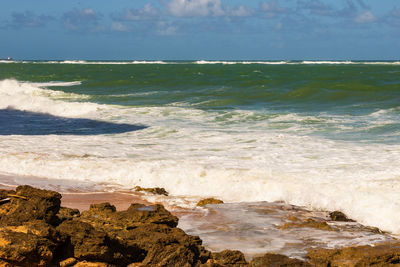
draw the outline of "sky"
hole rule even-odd
[[[43,0],[1,0],[0,19],[0,58],[11,57],[18,59],[33,59],[43,60],[50,59],[135,60],[305,60],[400,60],[400,0],[188,0],[71,0],[65,1]]]

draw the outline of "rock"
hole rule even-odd
[[[214,259],[214,264],[219,264],[222,266],[240,267],[244,266],[248,266],[248,263],[245,258],[243,253],[239,251],[235,250],[226,250],[216,253],[212,253],[212,259]]]
[[[58,214],[57,215],[58,219],[60,223],[66,220],[71,220],[74,218],[78,218],[80,215],[80,213],[78,209],[74,209],[63,207],[61,207]]]
[[[336,221],[351,222],[355,222],[355,221],[350,219],[343,213],[339,211],[332,211],[334,212],[330,212],[329,215],[332,221]]]
[[[97,225],[105,229],[109,226],[111,226],[111,230],[121,229],[122,230],[128,230],[143,224],[147,224],[151,223],[158,224],[164,224],[170,227],[176,227],[178,223],[178,218],[174,216],[161,205],[158,204],[149,206],[141,204],[133,204],[125,211],[116,212],[116,208],[108,203],[104,203],[100,204],[91,204],[89,211],[82,212],[81,219],[86,220],[95,226]]]
[[[50,240],[31,233],[26,233],[17,228],[9,228],[0,228],[0,263],[6,266],[9,264],[12,266],[48,266],[52,262],[56,245]]]
[[[56,229],[62,234],[69,237],[69,241],[64,244],[63,250],[62,254],[66,257],[73,257],[79,260],[90,260],[108,262],[113,262],[113,245],[106,233],[103,231],[99,231],[89,224],[87,223],[76,220],[67,220],[60,224]]]
[[[319,267],[326,266],[344,266],[348,267],[365,266],[400,266],[400,243],[384,243],[384,244],[373,246],[366,246],[348,247],[340,249],[313,249],[308,252],[307,257],[312,265]]]
[[[108,263],[97,262],[81,261],[74,265],[74,267],[112,267],[117,265],[106,264]]]
[[[53,191],[37,189],[30,186],[18,186],[14,194],[25,198],[11,197],[11,202],[0,205],[0,225],[19,225],[24,222],[32,220],[43,220],[48,223],[52,224],[56,224],[58,220],[56,216],[60,208],[61,196],[59,193]]]
[[[72,258],[69,258],[60,262],[59,265],[61,267],[66,267],[73,266],[78,263],[77,259],[70,257]]]
[[[200,200],[197,204],[197,206],[199,206],[203,207],[208,204],[221,204],[225,203],[221,200],[213,198],[208,198]]]
[[[134,187],[135,191],[142,191],[147,192],[158,195],[163,195],[167,196],[170,194],[163,188],[156,187],[154,188],[143,188],[139,186]]]
[[[118,263],[127,265],[131,263],[140,263],[146,266],[151,266],[155,265],[160,266],[194,266],[207,261],[210,257],[210,252],[206,251],[201,245],[201,240],[196,236],[190,236],[180,229],[176,228],[179,219],[170,213],[161,205],[146,206],[141,204],[133,204],[125,211],[116,211],[114,206],[107,203],[92,205],[90,210],[82,213],[80,220],[89,224],[97,229],[107,233],[113,243],[113,247],[119,250]]]
[[[279,229],[286,229],[294,227],[307,227],[314,228],[319,230],[330,231],[335,231],[333,228],[324,221],[317,221],[312,219],[308,219],[305,221],[297,221],[291,220],[294,222],[290,222],[283,224],[285,225],[278,226]]]
[[[283,266],[288,267],[309,267],[313,266],[306,262],[297,259],[286,257],[288,256],[278,254],[266,253],[266,254],[260,257],[256,257],[250,262],[249,267],[279,267]]]

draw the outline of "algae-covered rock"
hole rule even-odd
[[[249,266],[252,267],[279,267],[283,266],[288,267],[309,267],[313,266],[306,262],[297,259],[286,257],[288,256],[283,255],[270,253],[266,253],[266,254],[260,257],[256,257],[250,262]]]
[[[57,215],[59,222],[60,223],[66,220],[71,220],[80,216],[80,213],[78,209],[67,208],[65,207],[61,207]]]
[[[345,214],[339,211],[332,211],[334,212],[330,212],[329,215],[331,220],[335,221],[350,222],[354,222],[354,220],[349,219]]]
[[[71,258],[66,259],[60,262],[59,261],[59,266],[62,267],[67,267],[76,265],[78,262],[78,260],[74,258],[71,257]]]
[[[147,206],[142,204],[133,204],[125,211],[118,211],[117,213],[114,206],[107,203],[103,203],[99,204],[91,204],[89,211],[84,211],[81,215],[81,219],[90,223],[95,226],[101,227],[105,229],[110,225],[110,230],[122,229],[121,230],[131,229],[143,224],[153,223],[156,224],[164,224],[170,227],[176,227],[178,223],[178,218],[174,216],[161,205],[159,204]]]
[[[60,224],[56,229],[62,234],[69,237],[69,241],[64,244],[63,255],[66,257],[73,257],[79,260],[91,260],[109,262],[113,262],[113,245],[105,232],[97,230],[89,224],[78,220],[67,220]]]
[[[219,264],[222,266],[241,267],[248,266],[248,263],[245,258],[243,253],[239,251],[235,250],[225,250],[220,252],[214,253],[212,253],[212,259],[214,260],[213,264]]]
[[[206,261],[210,256],[210,252],[206,251],[201,245],[201,240],[195,236],[190,236],[180,229],[176,228],[178,219],[169,212],[161,205],[146,206],[141,204],[133,204],[125,211],[116,211],[114,206],[106,203],[91,206],[90,210],[82,213],[80,220],[89,224],[97,229],[107,233],[114,245],[114,248],[119,248],[119,257],[118,262],[126,264],[135,262],[143,264],[143,266],[195,266]]]
[[[17,225],[32,220],[43,220],[47,223],[54,224],[58,222],[56,215],[60,209],[61,197],[59,193],[53,191],[34,188],[30,186],[18,186],[14,195],[9,203],[2,204],[0,207],[0,225]]]
[[[147,192],[153,194],[159,195],[163,195],[167,196],[170,194],[163,188],[156,187],[154,188],[143,188],[139,186],[136,186],[134,189],[139,192],[141,191],[143,192]]]
[[[318,267],[327,266],[344,266],[348,267],[365,266],[400,266],[400,243],[387,243],[374,246],[366,246],[348,247],[340,249],[313,249],[308,252],[307,257],[312,265]]]
[[[10,263],[10,266],[49,266],[53,259],[55,249],[57,245],[48,238],[41,237],[32,233],[26,232],[22,229],[8,227],[8,228],[0,228],[0,263],[6,266]]]
[[[320,230],[329,231],[334,231],[334,229],[328,224],[324,221],[319,221],[312,219],[308,219],[304,221],[294,221],[285,223],[284,225],[278,226],[278,228],[283,230],[291,228],[302,227],[307,227],[316,229]]]
[[[208,198],[200,200],[197,204],[197,206],[203,207],[208,204],[221,204],[225,203],[221,200],[213,198]]]

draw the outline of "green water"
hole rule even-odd
[[[315,124],[315,132],[335,138],[363,139],[385,141],[378,135],[389,134],[388,141],[398,140],[400,107],[400,64],[368,64],[364,62],[357,64],[303,64],[299,62],[292,64],[269,65],[261,64],[197,64],[193,62],[170,62],[166,64],[53,64],[41,62],[0,64],[0,80],[9,79],[33,82],[68,81],[81,81],[80,85],[68,87],[49,87],[52,89],[86,96],[81,101],[136,107],[148,107],[174,106],[206,110],[227,111],[244,110],[257,111],[256,115],[246,119],[251,120],[262,120],[278,114],[299,114],[303,116],[312,116],[314,119],[305,119],[300,123]],[[325,118],[331,116],[341,116],[340,121],[337,125],[328,123],[324,125],[318,122],[320,118]],[[383,120],[377,127],[365,127],[373,120]],[[352,127],[349,131],[338,131],[343,125]],[[283,123],[274,126],[284,128],[292,122]],[[368,115],[381,112],[379,118]],[[218,119],[224,121],[224,115]]]

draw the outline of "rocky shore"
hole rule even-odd
[[[205,266],[343,266],[400,266],[400,242],[385,243],[373,246],[361,246],[338,249],[310,249],[304,261],[277,254],[268,253],[260,257],[255,257],[248,263],[241,251],[226,250],[219,252],[211,252],[202,246],[202,240],[197,236],[192,236],[177,228],[178,218],[165,209],[161,204],[147,205],[133,203],[127,210],[119,211],[110,203],[92,204],[88,210],[81,213],[76,209],[61,207],[61,194],[53,191],[43,190],[27,186],[20,186],[13,190],[0,190],[0,266]],[[344,215],[337,213],[332,215],[342,220]]]

